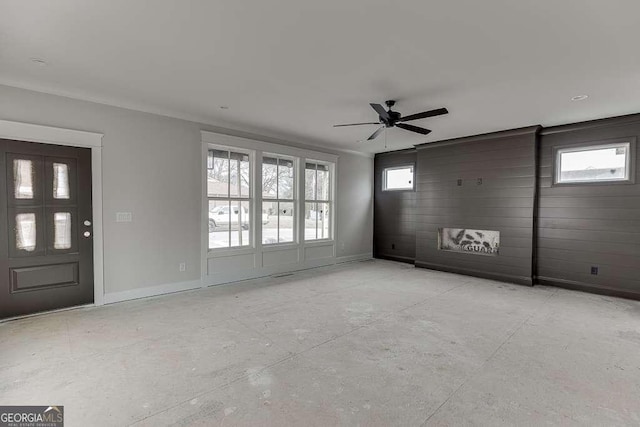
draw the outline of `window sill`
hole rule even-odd
[[[225,248],[209,249],[207,254],[207,258],[218,258],[249,254],[255,253],[256,248],[249,246],[251,247],[229,248]]]
[[[296,249],[300,246],[299,243],[291,242],[286,242],[288,243],[283,243],[263,244],[262,247],[262,252],[278,251],[292,249]]]
[[[630,179],[620,180],[605,180],[593,181],[571,182],[558,182],[552,183],[551,187],[564,187],[587,186],[599,186],[622,185],[631,185],[635,184],[635,179],[631,178]]]
[[[316,239],[318,240],[313,240],[305,241],[304,243],[304,247],[308,247],[325,246],[335,245],[335,240],[331,239]]]
[[[383,192],[415,192],[415,187],[410,188],[392,189],[382,189]]]

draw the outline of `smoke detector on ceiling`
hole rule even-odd
[[[39,66],[46,66],[47,64],[47,63],[44,59],[33,57],[34,58],[30,58],[31,62]]]

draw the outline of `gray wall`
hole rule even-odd
[[[103,144],[103,182],[105,293],[112,293],[159,285],[200,279],[201,265],[200,238],[201,204],[201,129],[289,145],[302,145],[182,120],[4,86],[0,86],[0,119],[104,133]],[[371,253],[373,222],[373,159],[355,154],[319,149],[339,156],[337,183],[337,257],[345,257]],[[115,212],[133,212],[133,223],[115,223]],[[187,272],[178,272],[178,263],[186,261]]]
[[[533,203],[536,184],[535,172],[536,166],[535,147],[537,127],[523,129],[417,146],[418,177],[417,182],[417,202],[416,265],[425,267],[506,280],[527,284],[532,284],[532,265],[534,208]],[[498,256],[490,256],[442,251],[438,249],[438,230],[442,227],[500,231],[500,252]],[[480,177],[483,184],[477,184]],[[463,185],[457,185],[460,178]]]
[[[623,184],[552,186],[552,152],[554,146],[640,136],[640,116],[637,115],[545,129],[542,133],[540,144],[540,173],[537,274],[540,282],[602,293],[615,294],[640,298],[640,183],[637,166],[635,170],[636,184]],[[591,275],[591,266],[598,266],[598,275]],[[636,149],[636,166],[638,154]]]
[[[416,230],[415,226],[416,218],[415,213],[416,191],[382,191],[383,170],[388,167],[407,165],[416,166],[416,150],[406,150],[397,152],[377,154],[375,158],[375,192],[374,237],[374,253],[376,257],[396,260],[406,262],[414,262],[415,256]]]

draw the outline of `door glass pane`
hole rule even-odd
[[[55,212],[54,215],[54,249],[71,249],[71,214],[68,212]]]
[[[278,202],[263,202],[262,209],[262,244],[269,244],[278,243]]]
[[[330,207],[329,203],[318,203],[318,239],[326,239],[330,238]]]
[[[328,166],[324,165],[318,165],[317,176],[317,200],[329,200],[330,179],[329,178],[329,170]]]
[[[290,202],[280,202],[279,205],[279,225],[278,242],[294,242],[294,204]]]
[[[230,201],[209,200],[209,207],[208,229],[209,233],[209,248],[211,249],[215,248],[230,247]]]
[[[16,199],[33,199],[34,195],[34,169],[32,160],[17,159],[13,159],[14,179],[14,194]]]
[[[207,164],[207,185],[208,195],[211,197],[228,197],[229,193],[229,151],[213,150],[209,150]]]
[[[305,203],[305,240],[313,240],[317,239],[317,209],[315,203]]]
[[[24,213],[16,215],[16,249],[31,252],[36,249],[36,217],[35,213]]]
[[[269,157],[263,157],[262,172],[262,190],[263,198],[268,199],[273,199],[277,198],[277,186],[278,180],[277,167],[277,163],[278,159]]]
[[[316,173],[315,164],[307,163],[305,169],[305,200],[315,200],[316,182]]]
[[[69,174],[68,165],[61,163],[53,163],[53,199],[70,199],[69,178]]]
[[[294,172],[293,161],[284,159],[279,159],[278,168],[278,198],[283,199],[293,199],[294,187]]]

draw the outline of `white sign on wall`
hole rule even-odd
[[[454,228],[439,228],[439,250],[468,253],[482,255],[495,256],[499,254],[500,240],[500,231],[466,229]]]

